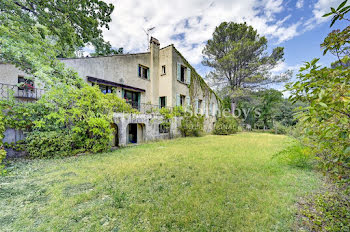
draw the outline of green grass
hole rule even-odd
[[[320,181],[318,174],[309,169],[295,168],[271,158],[293,142],[285,136],[254,133],[242,133],[230,136],[207,136],[199,138],[184,138],[141,145],[136,147],[122,149],[109,153],[50,160],[37,160],[18,162],[9,168],[10,174],[0,178],[0,231],[161,231],[286,231],[294,226],[296,210],[296,203],[300,197],[318,188]]]

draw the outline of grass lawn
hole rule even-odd
[[[207,136],[199,138],[184,138],[141,145],[136,147],[126,148],[108,153],[60,159],[24,161],[13,164],[8,175],[0,178],[0,231],[142,231],[285,231],[290,229],[295,222],[296,202],[302,196],[317,189],[320,184],[319,174],[310,170],[293,168],[272,158],[273,155],[290,145],[291,140],[285,136],[256,133],[242,133],[230,136]]]

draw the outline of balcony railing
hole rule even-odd
[[[7,99],[7,100],[13,97],[19,102],[31,102],[39,99],[45,92],[45,90],[36,88],[20,87],[16,85],[12,85],[0,83],[0,99]]]
[[[136,101],[128,101],[126,100],[127,103],[131,105],[134,109],[138,110],[140,113],[149,114],[153,114],[158,115],[161,108],[161,106],[148,103],[140,103]],[[170,110],[174,109],[171,107],[162,107],[162,108],[166,108]]]

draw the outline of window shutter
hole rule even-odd
[[[139,64],[138,66],[138,77],[142,77],[141,70],[141,66]]]
[[[179,63],[177,63],[177,80],[181,81],[181,64]]]
[[[180,106],[180,94],[176,94],[176,106]]]
[[[159,97],[159,108],[161,108],[161,97]]]
[[[191,82],[191,69],[189,68],[187,68],[187,75],[186,84],[190,84]]]
[[[207,101],[203,100],[203,115],[206,115],[206,102]]]
[[[165,107],[167,107],[167,97],[165,95]]]
[[[150,80],[150,69],[147,69],[147,79]]]
[[[191,105],[190,98],[189,96],[186,97],[187,105],[190,106]]]

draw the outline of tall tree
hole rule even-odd
[[[209,76],[212,81],[220,90],[224,90],[227,94],[231,95],[231,110],[234,111],[236,106],[237,97],[242,91],[254,89],[269,84],[286,80],[290,74],[289,72],[279,76],[272,76],[270,70],[276,66],[279,62],[283,61],[284,52],[284,48],[280,47],[276,47],[271,54],[267,54],[267,39],[259,35],[255,29],[245,23],[240,24],[232,22],[223,22],[215,29],[212,39],[208,40],[207,44],[203,50],[204,59],[202,63],[214,69]]]
[[[63,82],[70,83],[75,82],[80,79],[75,72],[71,70],[65,69],[63,64],[56,59],[58,57],[72,57],[77,49],[91,44],[100,53],[111,51],[111,47],[109,43],[104,42],[102,34],[102,28],[109,29],[108,24],[111,20],[111,14],[114,8],[112,4],[108,4],[103,1],[95,0],[66,0],[62,1],[52,0],[0,0],[0,61],[13,64],[33,77],[39,79],[48,86],[52,85],[58,82]]]

